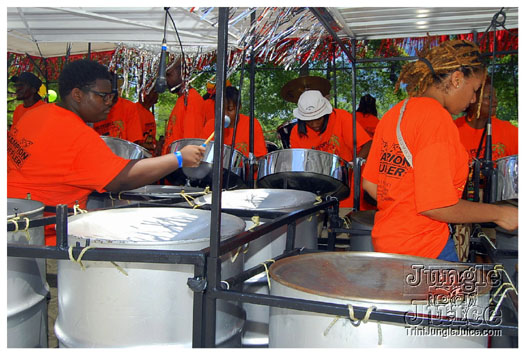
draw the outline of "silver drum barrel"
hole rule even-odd
[[[222,193],[222,208],[253,211],[253,215],[257,216],[257,211],[271,211],[287,213],[301,209],[312,207],[316,200],[316,195],[306,191],[279,189],[242,189],[238,190],[226,191]],[[244,253],[244,269],[247,270],[275,257],[283,253],[286,245],[287,227],[283,226],[249,243]],[[242,339],[244,345],[259,346],[268,344],[269,307],[265,306],[246,303],[242,305],[246,313],[246,321],[245,332]],[[317,249],[317,231],[318,219],[317,215],[312,215],[297,220],[296,229],[295,248]],[[265,273],[261,273],[246,281],[244,285],[244,292],[269,294],[268,284]],[[196,199],[196,204],[211,204],[211,194]],[[254,222],[249,218],[245,218],[247,228],[254,226]],[[272,220],[261,219],[260,223],[270,222]]]
[[[349,214],[350,222],[350,251],[374,251],[371,234],[374,224],[376,210],[367,210],[365,211],[355,211]],[[360,230],[358,232],[352,230]]]
[[[493,197],[493,201],[501,201],[518,199],[518,184],[519,180],[518,175],[518,155],[513,155],[505,157],[496,160],[497,169],[496,187],[495,192]]]
[[[168,178],[174,185],[187,185],[188,179],[192,185],[201,187],[212,186],[212,172],[215,142],[211,140],[207,145],[202,161],[198,167],[184,167],[170,174]],[[223,180],[226,185],[226,175],[230,172],[229,182],[228,186],[223,185],[224,188],[232,188],[234,187],[241,188],[246,186],[244,181],[245,177],[245,172],[247,161],[243,154],[239,150],[232,149],[229,145],[223,144]],[[200,139],[187,138],[178,140],[170,144],[169,151],[172,153],[183,148],[187,145],[202,145],[206,140]],[[229,170],[229,164],[230,156],[232,161],[231,170]]]
[[[107,136],[100,136],[104,141],[115,154],[123,158],[128,159],[138,159],[147,158],[151,157],[151,153],[146,149],[139,145],[119,138]]]
[[[192,347],[193,292],[187,285],[188,278],[194,277],[194,265],[126,262],[118,262],[119,269],[109,261],[83,261],[85,271],[75,262],[61,259],[58,263],[58,317],[54,328],[60,347],[126,347],[157,346]],[[68,239],[71,246],[78,242],[83,246],[90,240],[90,245],[96,248],[146,249],[165,250],[200,250],[209,246],[210,222],[210,211],[172,208],[126,208],[91,212],[71,217],[68,226]],[[244,312],[236,303],[217,300],[217,345],[240,346],[240,338],[244,321]],[[240,218],[222,213],[221,233],[223,241],[245,230],[245,223]],[[226,279],[242,271],[242,257],[232,263],[229,255],[224,255],[222,265],[222,278]]]
[[[299,255],[279,260],[270,267],[271,295],[324,302],[343,304],[349,308],[349,315],[340,317],[319,313],[272,307],[270,314],[269,347],[311,348],[344,347],[486,347],[488,338],[484,336],[468,336],[464,333],[450,333],[446,336],[437,332],[443,328],[421,325],[415,314],[431,318],[437,324],[447,323],[450,316],[474,320],[478,325],[488,321],[493,310],[488,307],[491,283],[488,275],[481,270],[473,269],[471,266],[432,259],[393,254],[361,252],[326,252]],[[368,310],[396,311],[406,315],[403,323],[377,321],[354,315],[353,325],[350,320],[352,307],[362,307]]]
[[[11,348],[18,347],[47,347],[47,307],[46,296],[49,291],[46,281],[45,259],[13,257],[7,257],[7,346]],[[30,200],[7,198],[7,217],[8,223],[14,223],[9,221],[19,216],[22,222],[26,217],[30,220],[43,217],[44,206],[41,202]],[[7,233],[7,243],[38,245],[45,245],[44,238],[44,226],[27,229],[27,233],[21,230]]]
[[[284,149],[269,153],[258,160],[258,167],[257,186],[264,188],[284,188],[308,191],[321,195],[331,195],[341,199],[348,197],[350,190],[348,183],[352,165],[336,155],[321,151],[306,149]]]

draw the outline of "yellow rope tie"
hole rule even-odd
[[[226,289],[229,290],[230,288],[230,286],[228,282],[223,280],[222,279],[221,284],[225,284],[226,285]]]
[[[243,254],[246,254],[248,252],[249,248],[249,243],[247,243],[244,245]]]
[[[354,313],[353,306],[350,304],[347,305],[349,313],[349,317],[351,320],[356,322],[360,320],[356,318],[355,319]]]
[[[75,204],[74,207],[74,215],[85,213],[89,212],[88,211],[80,208],[79,205],[80,204]]]
[[[506,276],[509,282],[514,290],[516,294],[517,295],[518,295],[517,288],[516,290],[515,286],[512,281],[507,272],[504,268],[503,265],[499,264],[497,265],[495,265],[494,270],[497,271],[503,271],[503,272]]]
[[[252,216],[251,221],[255,224],[253,225],[247,230],[251,231],[255,228],[260,225],[260,217],[258,216]]]
[[[93,246],[88,246],[82,249],[82,250],[79,255],[79,256],[76,260],[74,259],[72,251],[73,251],[73,246],[70,246],[68,251],[69,255],[69,259],[73,262],[74,262],[78,263],[83,271],[85,271],[85,268],[82,262],[81,263],[81,259],[87,250],[94,248]]]
[[[511,283],[505,282],[507,283],[502,283],[499,288],[498,288],[494,294],[489,300],[489,304],[493,302],[496,298],[496,297],[505,286],[510,286],[506,288],[509,289],[514,289],[515,291],[514,285]]]
[[[506,288],[502,294],[496,306],[494,311],[491,316],[490,315],[489,321],[493,321],[494,317],[499,309],[503,300],[504,299],[507,292],[513,288],[508,287],[510,288]]]
[[[489,242],[489,243],[493,249],[497,249],[493,242],[491,240],[484,232],[481,232],[477,235],[484,238]]]
[[[378,346],[382,346],[382,330],[380,322],[378,320],[377,324],[378,330]]]
[[[267,267],[266,262],[276,263],[275,262],[275,260],[271,259],[269,259],[262,263],[259,263],[264,266],[265,270],[266,278],[267,276],[267,281],[269,289],[270,291],[271,289],[271,285],[269,273],[268,266]]]
[[[210,194],[211,192],[209,185],[208,187],[207,185],[205,189],[202,193],[203,195]]]
[[[335,324],[341,317],[342,316],[336,316],[328,326],[323,333],[324,337],[325,335],[326,337],[331,329]]]
[[[21,218],[18,216],[15,217],[7,220],[9,221],[7,222],[11,222],[14,223],[15,227],[15,231],[14,229],[13,233],[17,233],[19,229],[18,223],[17,221]]]
[[[118,200],[121,200],[122,202],[122,200],[121,196],[124,191],[120,191],[118,195]],[[124,200],[129,204],[127,205],[131,204],[131,201],[129,200]]]
[[[234,263],[238,256],[242,248],[242,246],[239,246],[235,254],[236,255],[231,256],[230,261],[231,259],[231,263]]]
[[[24,222],[25,220],[26,225],[23,231],[25,232],[26,238],[28,243],[30,242],[31,238],[31,237],[28,230],[29,230],[29,225],[30,221],[28,217],[24,217]]]
[[[311,215],[307,218],[307,222],[311,222],[313,217],[313,215]]]
[[[317,201],[313,203],[313,205],[317,205],[321,203],[322,203],[322,199],[321,196],[316,196],[316,197],[315,201]]]
[[[109,192],[109,197],[112,201],[117,200],[112,196],[112,192]]]
[[[29,243],[31,239],[31,237],[28,230],[29,230],[29,225],[30,221],[28,217],[24,217],[24,220],[26,224],[24,229],[21,231],[25,232],[26,238]],[[14,229],[13,234],[19,232],[19,228],[18,221],[22,218],[19,216],[17,216],[6,221],[11,222],[15,225],[15,231]]]
[[[195,199],[191,196],[187,195],[184,191],[183,189],[180,193],[180,194],[186,201],[191,207],[194,207],[195,205],[189,198]]]
[[[350,229],[350,222],[351,224],[349,217],[347,216],[345,216],[341,219],[343,219],[344,226],[348,229]]]
[[[116,263],[112,261],[109,262],[114,266],[115,266],[116,269],[126,276],[128,276],[128,273],[120,266]]]

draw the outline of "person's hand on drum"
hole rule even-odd
[[[183,167],[195,167],[199,165],[204,155],[206,148],[201,146],[193,145],[187,145],[180,150],[183,160]]]
[[[511,231],[518,229],[518,208],[508,205],[502,205],[497,207],[501,208],[500,209],[500,214],[497,219],[493,222],[495,223],[504,229]]]

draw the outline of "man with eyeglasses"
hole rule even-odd
[[[136,105],[132,102],[118,95],[118,91],[115,91],[108,95],[101,96],[100,93],[94,92],[94,94],[98,95],[109,102],[114,102],[106,119],[102,121],[94,123],[93,128],[101,135],[114,137],[126,140],[135,143],[140,144],[143,139],[141,120]]]
[[[77,60],[66,65],[59,77],[59,90],[61,102],[43,105],[26,113],[8,134],[7,145],[7,198],[25,198],[29,192],[32,198],[49,206],[65,204],[72,208],[77,202],[80,208],[85,208],[88,196],[93,191],[103,192],[107,191],[116,192],[133,189],[155,182],[182,166],[197,166],[202,158],[205,148],[198,146],[187,146],[175,153],[152,158],[137,160],[128,160],[115,155],[97,133],[86,123],[95,123],[106,119],[111,107],[114,95],[111,90],[111,78],[106,68],[100,64],[90,60]],[[46,229],[46,245],[56,245],[56,238],[51,229]]]

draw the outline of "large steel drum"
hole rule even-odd
[[[518,155],[513,155],[505,157],[496,160],[496,188],[494,189],[493,201],[501,201],[518,199]]]
[[[185,167],[177,170],[167,177],[175,185],[187,185],[188,180],[192,186],[199,186],[201,187],[212,186],[212,177],[214,149],[214,141],[210,141],[207,145],[202,161],[198,167]],[[228,170],[230,174],[228,186],[222,186],[226,188],[238,187],[239,188],[246,187],[244,180],[247,160],[241,152],[232,148],[228,145],[223,145],[223,183],[226,184]],[[181,149],[187,145],[201,145],[206,141],[203,139],[195,139],[183,139],[175,141],[170,144],[169,151],[174,152]],[[230,155],[232,160],[231,170],[229,170]]]
[[[301,209],[312,207],[316,200],[315,194],[305,191],[278,189],[243,189],[239,190],[226,191],[222,193],[222,208],[253,211],[253,215],[257,215],[257,211],[270,211],[287,213]],[[286,245],[287,227],[283,226],[249,243],[244,254],[244,270],[249,269],[275,257],[283,253]],[[242,341],[243,345],[255,345],[260,346],[268,344],[269,307],[246,303],[242,306],[246,312],[246,326]],[[317,231],[318,219],[317,215],[312,215],[297,220],[296,230],[295,247],[311,249],[317,249]],[[268,283],[264,272],[246,281],[244,287],[245,292],[269,294]],[[199,204],[211,204],[211,194],[198,198],[195,202]],[[254,225],[253,221],[249,218],[244,218],[248,228]],[[265,223],[270,221],[262,218],[259,223]]]
[[[273,307],[270,314],[270,347],[299,347],[303,348],[330,347],[411,347],[487,347],[487,336],[461,336],[449,333],[447,337],[438,334],[436,327],[423,327],[412,314],[417,314],[434,317],[435,322],[441,321],[436,317],[451,316],[486,321],[491,313],[488,307],[490,284],[487,275],[480,270],[474,270],[467,265],[456,264],[439,260],[393,254],[358,252],[328,252],[322,253],[304,254],[279,260],[270,269],[272,295],[363,307],[367,309],[374,306],[381,310],[402,312],[406,314],[405,323],[388,323],[369,320],[352,325],[348,316],[337,318],[331,315]],[[466,282],[457,281],[461,274]],[[432,282],[438,279],[443,283]]]
[[[86,207],[88,210],[125,205],[135,202],[146,201],[156,201],[166,199],[170,199],[173,203],[186,201],[182,194],[195,198],[204,194],[204,188],[187,186],[157,185],[147,185],[136,189],[114,193],[106,192],[102,193],[94,192],[89,195]]]
[[[258,160],[258,169],[257,186],[267,188],[284,188],[308,191],[321,195],[332,195],[340,199],[348,197],[350,190],[348,183],[351,170],[351,164],[340,158],[336,155],[321,151],[306,149],[284,149],[269,153]]]
[[[7,347],[12,348],[47,347],[47,306],[46,297],[49,291],[46,281],[46,274],[45,259],[14,257],[7,257]],[[25,217],[30,220],[43,217],[44,206],[41,202],[30,200],[7,198],[7,220],[17,217],[23,222]],[[12,243],[30,245],[44,245],[44,226],[28,228],[28,233],[21,231],[7,233],[7,243]]]
[[[128,159],[140,159],[147,158],[151,157],[151,153],[145,148],[137,144],[119,138],[107,136],[100,136],[104,141],[115,154],[123,158]]]
[[[188,278],[194,277],[194,265],[117,262],[127,275],[120,271],[111,262],[93,261],[82,261],[86,269],[82,270],[78,264],[69,260],[59,260],[58,265],[58,317],[54,328],[61,347],[123,347],[158,346],[192,347],[193,293],[187,285]],[[209,246],[210,211],[172,208],[127,208],[92,212],[71,217],[68,225],[70,246],[78,242],[83,246],[90,239],[90,245],[96,248],[146,249],[165,250],[200,250]],[[237,303],[217,300],[217,325],[216,339],[218,346],[239,346],[245,314]],[[223,241],[245,230],[245,223],[240,218],[222,213],[221,233]],[[242,260],[231,261],[230,255],[224,255],[222,265],[222,279],[228,278],[242,271]]]

